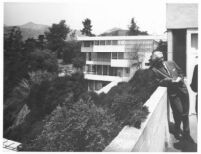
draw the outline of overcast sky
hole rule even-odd
[[[4,3],[4,24],[9,25],[21,25],[31,21],[35,23],[40,24],[50,25],[53,23],[57,23],[61,20],[65,19],[67,24],[73,29],[83,29],[82,21],[86,18],[91,19],[92,25],[93,33],[99,34],[109,29],[116,27],[124,29],[127,29],[129,24],[132,17],[134,17],[137,23],[141,30],[147,31],[151,34],[163,34],[165,31],[165,21],[166,17],[165,10],[166,5],[164,0],[68,0],[64,3],[59,3],[53,2],[49,3],[45,2],[40,3],[10,2]]]

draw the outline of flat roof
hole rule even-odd
[[[169,29],[179,29],[194,28],[198,28],[198,4],[194,3],[167,3],[166,6],[166,28]]]
[[[167,40],[166,35],[140,35],[136,36],[100,36],[88,37],[86,36],[82,37],[78,37],[77,40],[80,41],[88,41],[103,40],[161,40],[165,41]]]

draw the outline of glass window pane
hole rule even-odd
[[[117,59],[117,52],[112,52],[112,59]]]
[[[191,48],[198,49],[198,34],[194,33],[192,34],[191,35]]]
[[[99,41],[95,41],[95,45],[99,45]]]
[[[116,40],[112,40],[112,45],[118,45],[118,41]]]
[[[90,47],[90,41],[85,41],[84,43],[84,47]]]
[[[102,66],[101,65],[97,65],[97,73],[98,75],[102,75]]]
[[[111,40],[107,40],[106,43],[106,45],[111,45]]]
[[[105,41],[103,39],[101,42],[100,40],[100,45],[105,45]]]
[[[124,53],[122,52],[118,52],[118,59],[124,59]]]
[[[91,52],[89,52],[88,55],[88,59],[90,62],[92,58],[91,57]]]
[[[107,66],[104,65],[103,68],[103,75],[107,75]]]

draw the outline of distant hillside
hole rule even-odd
[[[125,30],[118,28],[113,28],[99,35],[102,36],[126,36],[128,31],[129,30]]]
[[[34,39],[38,38],[39,35],[43,35],[45,31],[48,31],[48,27],[50,27],[46,25],[36,24],[32,22],[28,22],[30,23],[27,23],[23,25],[17,26],[20,27],[22,33],[23,39],[24,40],[28,39],[29,38],[36,38]],[[4,25],[4,32],[5,34],[9,32],[12,28],[14,26],[8,26]]]
[[[22,33],[23,39],[24,40],[28,39],[29,38],[33,38],[37,39],[39,35],[43,35],[44,33],[44,32],[48,31],[48,27],[50,26],[40,24],[36,24],[32,22],[29,22],[23,25],[18,26],[16,27],[20,27]],[[68,35],[66,39],[67,41],[70,40],[75,40],[78,38],[76,37],[82,36],[81,31],[79,30],[71,30],[71,31]],[[8,34],[9,32],[14,26],[10,26],[4,25],[4,34]]]
[[[130,30],[126,30],[118,28],[114,27],[116,28],[113,28],[99,35],[100,36],[127,36],[129,31]],[[147,31],[141,31],[139,30],[137,35],[149,35]]]

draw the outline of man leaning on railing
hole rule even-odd
[[[150,68],[155,74],[160,86],[162,86],[167,87],[168,91],[168,95],[173,113],[173,117],[175,122],[175,137],[178,139],[182,139],[189,140],[191,141],[189,123],[189,116],[188,118],[189,110],[189,96],[187,88],[184,82],[184,81],[181,69],[178,66],[174,61],[164,61],[163,53],[159,51],[153,51],[151,56],[150,59]],[[183,132],[181,129],[181,123],[183,123]]]

